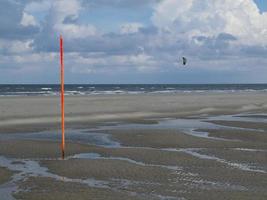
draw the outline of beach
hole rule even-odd
[[[71,95],[65,97],[66,121],[66,158],[62,161],[60,153],[60,100],[58,96],[0,96],[0,195],[6,199],[148,199],[267,199],[267,92],[241,92],[219,92],[187,93],[129,94]]]
[[[0,200],[267,200],[267,0],[204,0],[0,0]]]

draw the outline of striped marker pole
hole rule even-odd
[[[65,113],[64,100],[64,59],[63,50],[64,52],[63,45],[63,39],[61,35],[60,36],[60,63],[61,69],[60,68],[61,79],[61,128],[62,134],[61,151],[62,159],[64,159],[65,155],[65,121],[64,117]]]

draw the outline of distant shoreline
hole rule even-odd
[[[133,94],[176,94],[199,93],[229,93],[252,92],[267,92],[267,84],[101,84],[65,84],[65,95],[72,96],[80,96],[103,95]],[[58,96],[60,90],[59,85],[51,84],[52,85],[44,84],[45,85],[39,84],[23,84],[21,85],[0,85],[0,96]]]

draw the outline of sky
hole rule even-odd
[[[54,84],[59,83],[59,37],[61,33],[64,39],[65,59],[65,82],[73,84],[109,84],[174,83],[188,84],[205,83],[267,83],[267,0],[261,0],[131,0],[0,0],[0,84]],[[184,55],[189,60],[186,67],[182,66],[181,59]]]

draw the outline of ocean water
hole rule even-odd
[[[100,84],[96,85],[92,84],[65,84],[65,95],[88,95],[111,94],[127,94],[164,93],[168,94],[175,93],[202,93],[209,92],[220,93],[224,92],[229,93],[240,92],[244,91],[251,92],[267,92],[267,84],[122,84]],[[0,96],[54,96],[59,95],[60,88],[59,85],[39,85],[33,84],[35,85],[26,84],[28,85],[0,85]]]

